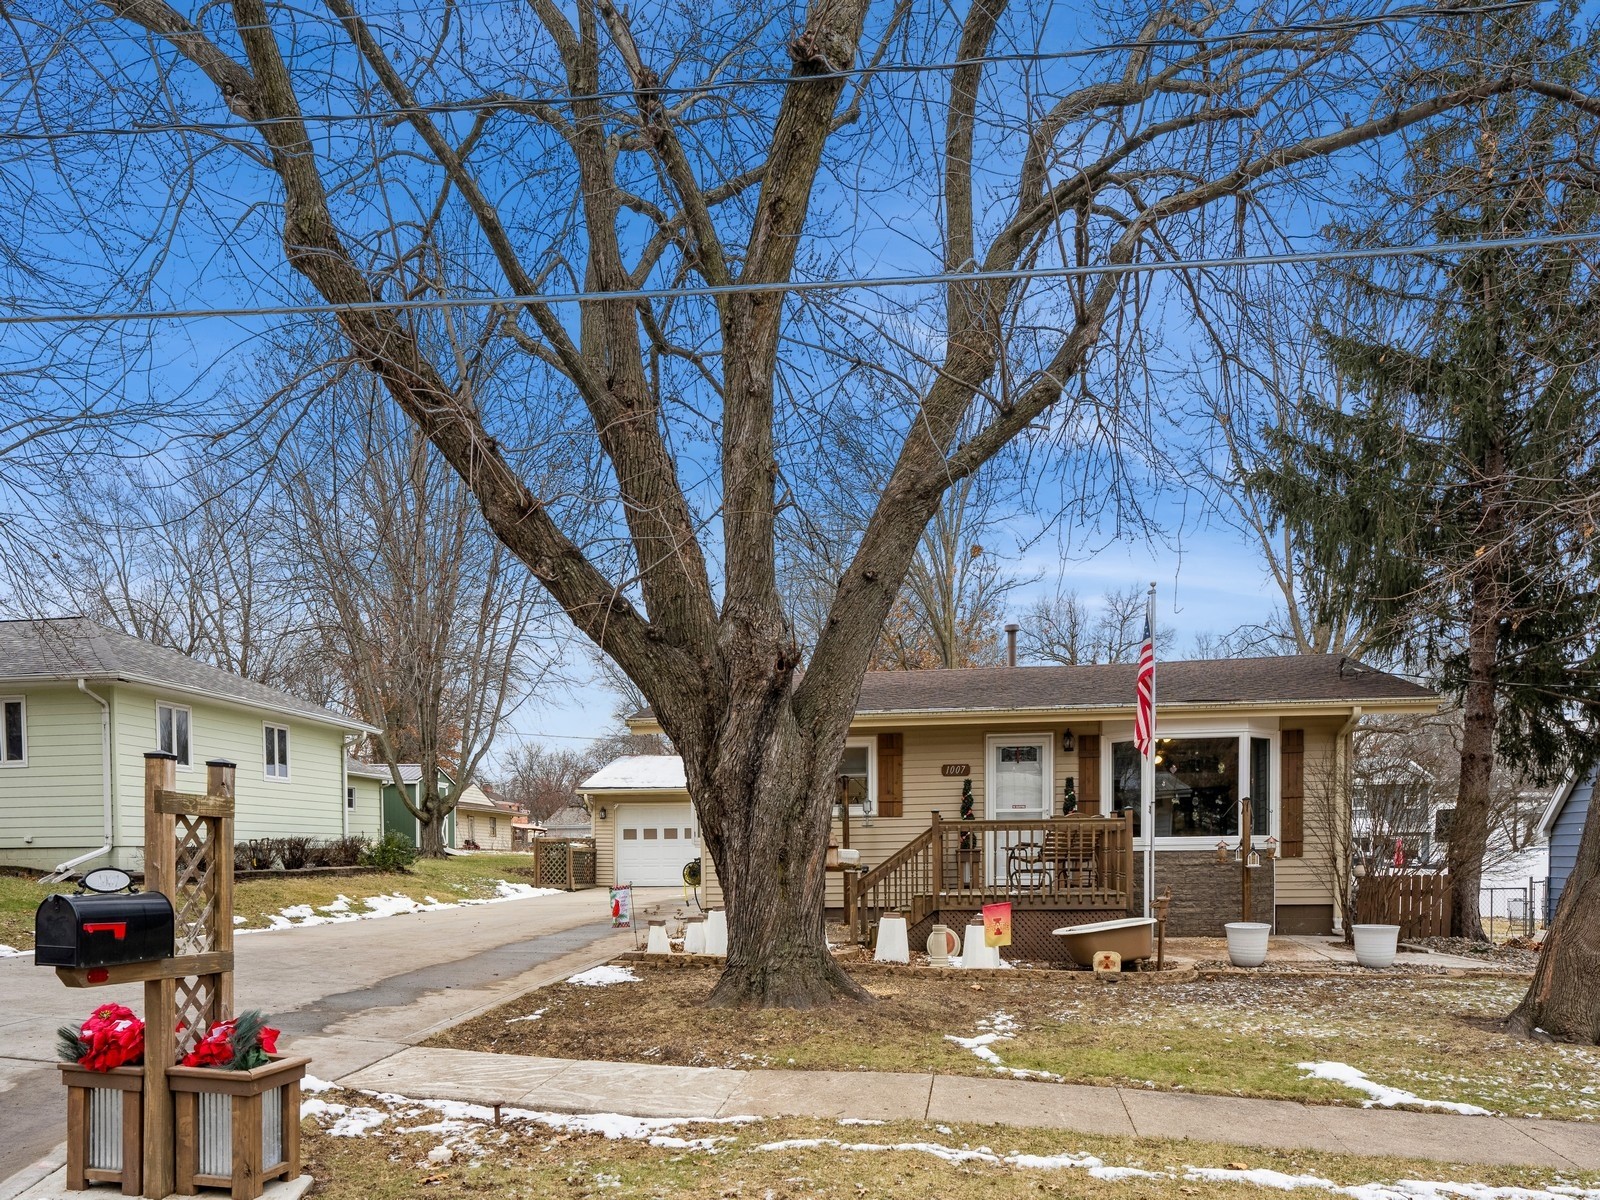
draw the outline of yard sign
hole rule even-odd
[[[610,900],[613,928],[633,928],[632,884],[625,884],[610,887]]]
[[[982,910],[985,947],[1003,947],[1012,945],[1012,905],[1008,902],[985,905]]]

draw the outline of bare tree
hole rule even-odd
[[[579,747],[552,748],[533,742],[519,744],[501,761],[496,770],[497,788],[506,798],[520,805],[536,820],[544,819],[562,807],[576,803],[579,798],[578,786],[589,776],[622,755],[664,755],[669,750],[658,736],[620,732]]]
[[[1039,598],[1023,612],[1019,622],[1019,655],[1024,661],[1064,665],[1134,662],[1143,641],[1147,593],[1136,584],[1105,592],[1096,605],[1084,601],[1075,590],[1058,588],[1053,596]],[[1155,642],[1158,655],[1166,654],[1175,640],[1171,628],[1157,623]]]
[[[1110,48],[1090,66],[1050,57],[1051,12],[976,0],[962,11],[817,0],[778,19],[763,5],[625,13],[609,0],[532,0],[521,23],[458,24],[454,9],[370,20],[345,0],[307,11],[236,0],[192,22],[164,0],[29,0],[53,12],[25,25],[119,87],[29,98],[64,130],[131,111],[172,128],[149,144],[224,237],[217,252],[254,283],[275,253],[334,311],[350,360],[365,365],[470,489],[490,527],[587,635],[638,684],[678,751],[729,906],[730,951],[714,1002],[808,1006],[862,993],[826,951],[823,867],[834,769],[878,635],[945,492],[1016,442],[1071,454],[1097,442],[1119,447],[1125,414],[1101,391],[1152,310],[1154,283],[1129,281],[1130,265],[1217,248],[1211,213],[1305,177],[1323,161],[1497,94],[1532,86],[1567,99],[1570,88],[1489,62],[1398,96],[1380,86],[1414,41],[1411,28],[1306,6],[1134,5],[1104,18]],[[819,411],[902,353],[921,359],[925,382],[905,405],[876,414],[895,463],[885,481],[864,483],[869,521],[839,579],[805,670],[778,588],[780,508],[808,502]],[[505,408],[468,383],[475,367],[430,354],[397,276],[444,214],[470,232],[455,297],[486,313],[483,345],[521,350],[502,375],[519,417],[538,405],[547,431],[536,447],[504,437]],[[910,292],[784,295],[883,262],[875,197],[936,196],[926,210],[942,272],[987,272]],[[615,537],[603,543],[573,533],[579,506],[547,493],[534,462],[598,448],[583,516],[603,505]],[[77,147],[51,147],[67,174],[61,187],[94,187]],[[882,352],[830,357],[838,329]],[[1084,272],[1053,283],[1030,272],[1060,266]]]

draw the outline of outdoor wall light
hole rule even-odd
[[[597,816],[599,820],[603,821],[607,819],[607,808],[603,806],[599,808]]]
[[[1069,729],[1063,732],[1061,744],[1063,752],[1068,753],[1072,753],[1075,749],[1075,740],[1073,732]]]

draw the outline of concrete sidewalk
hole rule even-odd
[[[977,1077],[869,1072],[753,1071],[553,1059],[409,1046],[336,1080],[344,1086],[421,1098],[450,1099],[546,1111],[692,1118],[741,1115],[914,1120],[1051,1128],[1093,1134],[1200,1140],[1245,1146],[1415,1158],[1457,1163],[1600,1170],[1600,1124],[1308,1105],[1288,1102]]]

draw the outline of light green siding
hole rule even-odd
[[[355,807],[348,812],[348,831],[351,836],[365,836],[375,841],[381,839],[383,823],[382,802],[382,786],[379,781],[352,775],[348,777],[347,784],[355,792]]]
[[[48,866],[103,845],[102,709],[95,701],[69,685],[0,686],[0,696],[22,696],[25,702],[26,765],[0,765],[0,864]]]
[[[118,794],[130,800],[118,805],[118,842],[131,846],[143,845],[143,773],[145,752],[157,749],[156,710],[160,701],[187,705],[191,711],[191,766],[176,768],[178,790],[200,791],[204,789],[207,759],[223,759],[236,763],[236,839],[300,835],[323,838],[341,837],[344,828],[343,737],[339,729],[130,685],[119,685],[113,689],[114,725],[118,754]],[[267,723],[286,725],[290,729],[289,776],[285,781],[265,777],[264,727]]]

